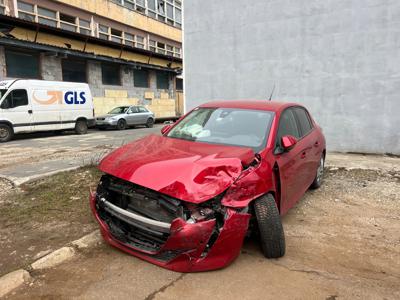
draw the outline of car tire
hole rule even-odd
[[[122,119],[120,119],[119,121],[118,119],[117,125],[117,129],[120,130],[125,130],[127,126],[126,120]]]
[[[150,118],[149,118],[146,123],[146,127],[148,128],[152,128],[154,124],[154,119]]]
[[[12,127],[6,124],[0,124],[0,142],[6,142],[10,141],[13,137],[14,136],[14,132]]]
[[[284,256],[285,252],[285,239],[283,227],[281,221],[280,215],[273,196],[274,195],[268,194],[256,200],[254,204],[254,209],[257,221],[259,231],[261,247],[263,253],[266,258],[278,258]]]
[[[322,184],[323,177],[324,173],[324,169],[325,157],[326,156],[322,155],[320,161],[319,166],[318,166],[316,175],[313,182],[312,183],[310,187],[311,189],[315,189],[319,188]]]
[[[78,120],[75,125],[75,133],[79,135],[81,135],[86,134],[88,130],[88,126],[86,120]]]

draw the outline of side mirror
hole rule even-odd
[[[281,144],[284,150],[287,151],[291,150],[296,144],[297,143],[297,139],[294,137],[290,135],[286,135],[281,138]]]
[[[171,129],[172,125],[170,124],[169,125],[165,125],[163,128],[162,126],[161,133],[163,135],[169,131]]]

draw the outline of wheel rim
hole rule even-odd
[[[7,129],[5,128],[0,128],[0,138],[4,138],[3,139],[8,137],[9,135],[9,133]]]
[[[319,166],[317,170],[317,180],[319,183],[322,179],[324,170],[324,159],[325,158],[321,157]]]
[[[124,130],[125,126],[124,120],[123,122],[122,120],[118,122],[118,128],[122,130],[123,128]]]
[[[151,119],[150,118],[147,122],[148,127],[149,126],[153,125],[153,120]]]

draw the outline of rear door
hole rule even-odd
[[[1,111],[4,118],[12,123],[15,132],[28,132],[33,130],[33,126],[32,123],[33,121],[31,104],[28,97],[28,93],[27,89],[15,89],[8,92],[5,97],[0,106]]]
[[[150,115],[150,113],[145,107],[139,106],[138,109],[139,113],[139,117],[140,123],[138,124],[146,124],[147,121]]]
[[[136,125],[140,124],[140,118],[139,113],[137,107],[133,106],[127,110],[126,116],[126,120],[128,125]]]
[[[323,141],[318,141],[318,134],[313,125],[310,117],[307,111],[302,107],[295,107],[293,109],[297,119],[298,125],[300,129],[302,138],[301,140],[305,153],[306,153],[305,162],[304,184],[303,189],[307,190],[315,178],[321,155],[319,144]]]
[[[281,200],[280,203],[281,214],[283,214],[299,200],[303,193],[302,189],[304,168],[304,147],[300,140],[301,134],[294,112],[292,108],[288,108],[281,114],[279,124],[277,135],[275,152],[276,156],[276,161],[279,167]],[[289,151],[284,152],[281,143],[281,138],[287,135],[291,135],[300,141]]]

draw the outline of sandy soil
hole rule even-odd
[[[335,168],[327,171],[323,186],[318,190],[308,192],[304,197],[283,219],[286,234],[287,250],[285,257],[277,260],[268,260],[263,258],[255,241],[246,241],[241,255],[233,264],[223,270],[196,274],[181,274],[170,272],[122,253],[106,245],[102,245],[86,253],[80,253],[77,259],[50,270],[34,274],[34,282],[10,294],[9,299],[66,299],[70,298],[93,299],[125,298],[150,299],[292,299],[400,299],[400,172],[393,171],[346,170],[342,168]]]
[[[35,260],[51,251],[59,248],[71,241],[79,238],[95,229],[97,225],[91,215],[88,202],[89,187],[96,187],[100,174],[93,166],[74,171],[61,173],[47,178],[23,185],[16,189],[7,180],[0,180],[0,247],[1,251],[0,262],[0,276],[16,269],[27,266]]]

